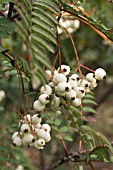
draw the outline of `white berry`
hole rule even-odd
[[[42,119],[39,114],[36,114],[32,116],[32,123],[34,124],[38,124],[42,122]]]
[[[81,104],[81,99],[77,98],[76,98],[72,101],[72,105],[76,107],[80,106]]]
[[[85,91],[83,87],[77,87],[76,90],[76,94],[77,98],[81,98],[80,99],[85,96]]]
[[[49,138],[45,141],[48,142],[51,140],[51,136],[49,136]]]
[[[80,84],[80,86],[84,87],[85,88],[89,87],[90,86],[90,82],[86,81],[88,80],[83,79]]]
[[[71,80],[75,81],[80,82],[80,79],[78,75],[76,74],[72,74],[69,79],[70,80]]]
[[[76,89],[78,86],[78,84],[76,80],[74,80],[70,79],[68,82],[71,86],[73,90],[77,90]]]
[[[31,143],[35,141],[33,140],[35,140],[33,135],[31,134],[25,134],[22,139],[23,144],[26,145],[30,144]]]
[[[86,80],[90,81],[88,82],[93,82],[95,78],[94,79],[94,74],[92,73],[88,73],[86,76]]]
[[[44,139],[39,139],[35,141],[34,143],[35,147],[37,144],[39,147],[43,147],[45,144],[45,143]]]
[[[39,138],[46,140],[44,141],[48,140],[49,136],[50,138],[50,133],[49,132],[44,130],[45,129],[39,129],[37,132],[38,139]]]
[[[100,68],[96,69],[94,74],[96,79],[98,80],[102,80],[106,77],[106,73],[104,69]]]
[[[62,66],[58,68],[58,71],[63,72],[63,74],[67,76],[70,72],[70,67],[66,65],[60,65]]]
[[[40,92],[43,94],[51,95],[52,93],[52,89],[49,85],[45,85],[41,87]]]
[[[51,130],[51,128],[49,124],[43,124],[41,127],[41,129],[45,129],[43,130],[50,132]]]
[[[40,147],[39,144],[38,146],[36,140],[34,143],[34,147],[39,150],[45,149],[43,148],[45,147]]]
[[[41,124],[39,123],[35,124],[33,124],[33,127],[36,129],[40,129],[41,128]]]
[[[29,133],[30,131],[30,126],[27,124],[25,123],[21,125],[20,129],[22,133]]]
[[[54,80],[55,84],[58,84],[62,82],[66,82],[67,80],[67,78],[64,74],[60,73],[58,74],[56,74],[53,78],[53,82]]]
[[[14,132],[12,136],[13,141],[14,139],[15,138],[20,136],[19,132]]]
[[[49,103],[49,96],[46,94],[41,94],[39,97],[39,101],[43,104],[45,104]]]
[[[97,80],[95,78],[94,81],[90,82],[90,88],[92,88],[92,89],[96,87],[97,87],[98,83],[97,85]]]
[[[19,137],[15,137],[13,141],[13,145],[16,146],[21,146],[22,145],[22,141],[20,137],[18,136]]]
[[[69,91],[71,92],[66,92],[65,94],[66,98],[70,100],[74,100],[76,97],[76,92],[73,90]]]
[[[70,84],[65,82],[60,82],[62,83],[59,83],[57,87],[57,91],[61,92],[61,93],[70,91],[72,88]]]
[[[36,100],[33,105],[33,107],[35,111],[39,111],[39,112],[45,109],[45,105],[43,104],[38,100]]]

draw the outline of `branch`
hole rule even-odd
[[[7,17],[10,19],[11,18],[14,7],[14,3],[13,2],[9,2],[9,6],[10,4],[8,13]]]
[[[87,156],[86,156],[88,153],[89,157],[96,149],[101,148],[108,148],[105,146],[98,146],[92,150],[86,151],[88,150],[84,150],[79,153],[80,152],[73,152],[69,154],[66,156],[65,156],[62,158],[56,163],[49,168],[45,170],[53,170],[57,168],[63,164],[70,161],[73,162],[77,163],[80,162],[87,162]],[[98,159],[92,159],[88,161],[90,162],[88,162],[92,169],[94,169],[93,164],[92,166],[92,162],[101,162],[101,160],[97,158]],[[112,147],[113,146],[113,142],[111,142]]]

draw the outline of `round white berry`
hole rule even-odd
[[[38,137],[39,138],[44,139],[46,143],[46,139],[47,141],[50,137],[50,133],[49,132],[44,130],[45,129],[40,129],[36,132]]]
[[[74,80],[70,79],[68,82],[71,86],[73,90],[77,90],[76,89],[78,86],[78,84],[76,80]]]
[[[77,98],[76,98],[72,101],[72,105],[76,107],[80,106],[81,104],[81,99]]]
[[[66,98],[70,100],[74,100],[76,97],[76,92],[73,90],[69,91],[71,92],[66,92],[65,94]]]
[[[52,89],[49,85],[45,85],[41,87],[40,92],[43,94],[51,95],[52,93]]]
[[[65,92],[56,91],[57,96],[65,96]]]
[[[29,133],[30,131],[30,126],[27,124],[25,123],[21,125],[20,129],[22,133]]]
[[[46,75],[47,73],[48,78],[52,78],[52,71],[50,70],[46,70]]]
[[[70,72],[70,67],[66,65],[60,65],[62,66],[58,68],[58,73],[60,71],[62,73],[67,76]]]
[[[86,88],[90,87],[90,82],[86,81],[88,80],[83,79],[80,84],[80,86]]]
[[[69,80],[71,80],[75,81],[80,82],[80,79],[78,75],[76,74],[72,74],[69,78]]]
[[[40,129],[41,128],[41,124],[39,123],[37,124],[33,124],[33,127],[36,129]]]
[[[43,147],[39,147],[41,146],[37,145],[36,140],[34,143],[34,147],[39,150],[41,150],[45,148]]]
[[[39,101],[43,104],[45,104],[49,103],[49,96],[46,94],[41,94],[39,97]]]
[[[93,82],[95,78],[94,79],[94,74],[92,73],[88,73],[86,76],[86,80],[90,82]]]
[[[58,74],[56,74],[53,78],[53,82],[54,80],[55,84],[58,84],[62,82],[66,82],[67,80],[67,78],[64,74],[60,73]]]
[[[43,104],[38,100],[36,100],[33,105],[33,107],[35,111],[39,111],[39,112],[45,109],[45,105]]]
[[[81,87],[84,87],[85,93],[91,92],[90,91],[90,82],[86,81],[88,80],[83,79],[80,84]]]
[[[104,69],[100,68],[96,69],[94,74],[96,79],[98,80],[102,80],[106,77],[106,73]]]
[[[57,109],[56,114],[61,115],[62,113],[59,109],[58,111]]]
[[[51,128],[49,124],[43,124],[41,127],[41,129],[45,129],[43,130],[50,132],[51,130]]]
[[[65,82],[60,82],[62,83],[59,83],[57,87],[57,91],[61,92],[61,93],[70,91],[72,88],[70,84]]]
[[[24,135],[22,139],[23,144],[26,145],[30,144],[31,143],[35,141],[33,140],[35,140],[33,135],[31,134],[24,134]]]
[[[22,141],[20,137],[18,136],[19,137],[15,137],[13,141],[13,145],[16,146],[21,146],[22,145]]]
[[[51,140],[51,136],[45,141],[48,142]]]
[[[14,132],[12,136],[13,141],[15,139],[13,138],[20,137],[20,133],[18,132]]]
[[[45,143],[44,139],[39,139],[35,141],[34,144],[35,145],[39,145],[37,146],[42,147],[46,144]]]
[[[85,93],[89,93],[90,91],[90,87],[86,87],[88,88],[85,88]]]
[[[36,114],[32,116],[32,123],[34,124],[38,124],[42,122],[42,119],[39,114]]]
[[[76,94],[77,98],[81,98],[80,99],[85,96],[85,91],[83,87],[77,87],[76,90]]]
[[[95,81],[90,82],[90,88],[95,89],[93,88],[97,87],[98,84],[96,79],[93,80]]]

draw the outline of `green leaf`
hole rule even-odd
[[[10,35],[11,37],[11,35],[14,31],[15,26],[14,23],[13,23],[9,20],[5,18],[0,17],[0,38],[8,38]]]
[[[108,148],[95,148],[97,149],[93,149],[95,150],[91,153],[97,155],[99,159],[100,158],[102,161],[106,162],[110,162],[110,155],[108,151]]]
[[[71,115],[69,113],[68,118],[68,120],[71,121],[73,119]]]
[[[61,124],[61,120],[57,118],[57,120],[56,118],[54,122],[55,124],[55,125],[59,126]]]
[[[68,141],[73,141],[73,138],[71,136],[67,135],[66,135],[62,137],[64,138],[63,139],[67,140]]]
[[[49,119],[45,121],[47,122],[46,123],[50,124],[54,124],[54,121]]]
[[[84,104],[92,104],[97,105],[97,104],[94,100],[88,99],[83,99],[82,102]]]
[[[94,99],[94,96],[91,94],[86,94],[84,98],[88,98],[86,99],[90,98],[88,99]]]
[[[87,112],[96,113],[96,112],[93,108],[89,107],[84,107],[81,109],[85,112]]]
[[[51,128],[58,132],[58,128],[57,127],[53,125],[52,127],[51,125]]]
[[[61,135],[60,137],[57,133],[56,136],[55,134],[56,138],[60,139],[61,140],[62,140]]]
[[[17,32],[20,37],[22,41],[25,45],[30,56],[30,61],[31,61],[33,65],[32,66],[33,70],[38,70],[38,72],[35,72],[35,76],[37,76],[43,83],[46,82],[47,78],[45,72],[43,68],[45,67],[49,69],[51,69],[51,64],[46,54],[50,54],[47,52],[54,53],[57,45],[56,36],[56,34],[57,20],[53,14],[57,14],[59,12],[59,8],[57,4],[51,0],[42,1],[44,0],[33,1],[25,0],[27,1],[19,0],[15,0],[15,8],[17,11],[21,19],[17,21],[16,20],[17,28]]]
[[[69,127],[65,126],[62,127],[58,130],[62,133],[69,131]]]
[[[83,121],[81,117],[79,117],[76,122],[76,123],[78,126],[82,126],[83,125]]]
[[[77,127],[77,125],[73,120],[70,125],[71,127],[76,129]]]
[[[94,148],[97,146],[95,146],[96,144],[100,146],[104,146],[112,152],[113,152],[113,148],[111,144],[110,143],[103,134],[90,128],[89,126],[84,125],[79,128],[80,133],[84,135],[85,134],[89,140],[87,142],[85,141],[84,140],[85,144],[89,145],[88,144],[92,143]]]
[[[0,146],[0,151],[5,151],[3,152],[8,153],[9,152],[9,148],[6,146]]]

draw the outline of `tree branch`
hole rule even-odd
[[[77,163],[80,162],[87,162],[87,158],[86,154],[90,155],[89,156],[96,150],[94,149],[103,148],[108,148],[105,146],[100,146],[99,148],[99,146],[93,149],[94,150],[90,150],[88,151],[84,150],[79,153],[80,152],[73,152],[69,154],[66,156],[65,156],[62,158],[56,163],[49,168],[45,170],[53,170],[57,168],[63,164],[70,161],[73,162]],[[101,160],[97,158],[98,159],[92,159],[88,161],[90,162],[88,162],[91,168],[94,170],[94,168],[92,164],[92,162],[103,162]],[[112,147],[113,146],[113,142],[111,142]]]

